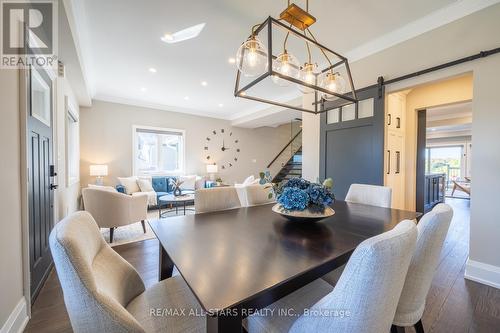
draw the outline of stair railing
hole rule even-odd
[[[280,151],[272,160],[267,166],[267,169],[271,168],[274,164],[280,157],[284,157],[287,152],[286,158],[286,162],[287,161],[299,150],[302,145],[301,142],[302,142],[302,138],[301,136],[302,130],[299,130],[291,139]],[[290,150],[286,150],[289,148],[290,146]],[[281,167],[283,166],[282,164]]]

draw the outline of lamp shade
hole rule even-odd
[[[206,168],[207,173],[216,173],[218,172],[218,168],[217,165],[213,164],[208,164],[207,163]]]
[[[90,176],[107,176],[108,174],[108,166],[106,165],[90,165]]]

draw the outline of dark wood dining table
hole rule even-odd
[[[247,314],[267,306],[329,272],[345,264],[356,247],[365,240],[389,230],[402,220],[418,218],[421,214],[413,212],[338,201],[332,205],[335,215],[317,222],[292,222],[273,212],[271,204],[155,220],[148,222],[160,243],[159,280],[172,276],[174,264],[207,314],[207,332],[241,332],[242,321]]]

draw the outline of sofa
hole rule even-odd
[[[164,195],[172,194],[174,189],[172,184],[178,177],[185,182],[181,186],[181,191],[191,193],[198,189],[205,188],[206,186],[206,179],[200,176],[194,175],[189,176],[150,176],[128,177],[124,178],[118,177],[119,183],[115,188],[119,192],[134,196],[146,193],[148,196],[148,204],[149,208],[155,208],[158,206],[159,198]]]

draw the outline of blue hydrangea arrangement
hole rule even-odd
[[[302,178],[293,178],[289,180],[282,182],[275,190],[277,197],[277,201],[285,210],[304,210],[307,208],[311,210],[324,211],[325,207],[331,204],[334,200],[334,196],[331,190],[333,183],[331,179],[326,179],[323,185],[316,183],[312,183]]]

